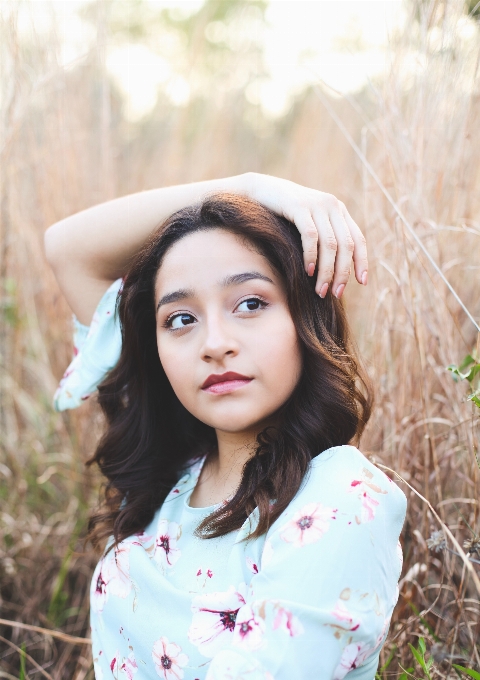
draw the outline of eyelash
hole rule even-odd
[[[194,317],[194,315],[187,312],[175,312],[168,317],[162,325],[166,329],[172,332],[175,332],[179,330],[183,330],[182,328],[176,329],[171,329],[171,324],[175,318],[180,317],[178,316],[186,315]],[[261,309],[264,309],[269,306],[269,303],[259,295],[255,295],[253,296],[249,296],[239,301],[236,307],[240,306],[243,303],[248,301],[253,300],[257,301],[261,303]],[[255,312],[259,310],[252,310],[251,314]]]

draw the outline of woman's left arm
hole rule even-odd
[[[125,196],[106,202],[65,218],[48,228],[45,234],[45,253],[53,269],[60,287],[77,318],[83,325],[89,325],[94,311],[100,300],[113,281],[125,275],[132,261],[153,231],[173,213],[204,198],[209,194],[220,192],[243,194],[254,199],[292,221],[300,231],[303,240],[305,269],[312,276],[318,260],[319,265],[316,286],[317,291],[323,298],[331,284],[334,295],[340,298],[348,281],[353,256],[357,281],[367,284],[367,257],[365,241],[359,228],[349,215],[344,205],[331,194],[303,187],[290,181],[255,173],[246,173],[237,176],[169,187],[164,187]]]
[[[285,512],[275,523],[268,535],[258,572],[252,579],[249,592],[237,615],[231,645],[213,656],[206,680],[233,680],[247,677],[251,680],[308,680],[315,677],[324,680],[341,680],[345,677],[367,680],[374,678],[380,652],[398,596],[397,585],[402,563],[398,540],[405,516],[406,500],[400,489],[353,447],[343,446],[325,453],[326,460],[319,459],[313,464],[309,479]]]

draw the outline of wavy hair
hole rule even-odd
[[[222,229],[241,237],[265,257],[283,280],[290,312],[296,328],[302,357],[302,371],[296,388],[278,413],[280,426],[267,428],[258,435],[256,451],[244,466],[241,482],[234,496],[200,523],[196,533],[204,538],[218,537],[240,528],[249,514],[258,507],[259,521],[250,536],[261,536],[286,508],[299,489],[312,459],[330,447],[358,441],[371,412],[371,387],[354,351],[342,302],[329,293],[323,300],[315,292],[315,277],[308,277],[304,271],[301,238],[293,224],[252,200],[237,195],[217,194],[196,205],[175,213],[152,234],[130,268],[117,301],[122,333],[122,351],[117,364],[100,385],[98,401],[105,416],[107,427],[89,464],[97,463],[106,480],[104,504],[89,520],[89,537],[97,549],[112,533],[116,543],[131,535],[144,530],[191,460],[216,449],[215,431],[191,415],[178,400],[162,368],[156,344],[155,295],[156,275],[169,248],[181,239],[199,230]]]

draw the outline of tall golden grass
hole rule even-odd
[[[480,545],[475,553],[475,532],[479,533],[479,411],[466,397],[464,382],[455,382],[446,367],[478,348],[478,333],[369,172],[369,163],[385,189],[478,323],[480,316],[480,104],[478,83],[479,29],[460,0],[427,2],[419,0],[408,5],[411,15],[404,33],[392,37],[387,75],[349,98],[332,98],[320,84],[299,95],[287,116],[272,122],[244,98],[242,88],[217,92],[218,75],[213,69],[208,87],[185,108],[174,108],[162,94],[152,115],[135,125],[125,118],[121,97],[104,71],[105,24],[99,6],[97,41],[87,55],[67,70],[56,63],[59,44],[53,23],[50,35],[20,37],[17,17],[19,3],[3,13],[1,29],[1,145],[0,513],[0,678],[94,679],[91,659],[88,638],[88,586],[96,557],[80,542],[89,511],[97,501],[100,478],[83,466],[103,428],[94,399],[74,412],[54,413],[51,403],[53,391],[71,355],[71,315],[43,255],[43,232],[57,219],[113,196],[147,188],[252,170],[278,175],[334,193],[344,201],[368,237],[370,257],[370,284],[366,290],[351,283],[346,296],[357,339],[376,386],[376,409],[361,446],[366,454],[399,475],[410,504],[402,540],[405,560],[399,598],[377,677],[399,677],[405,668],[415,668],[408,677],[457,678],[452,662],[480,672],[480,564]],[[409,643],[417,648],[420,636],[426,640],[426,657],[434,661],[427,674],[414,660]],[[188,54],[191,69],[204,58],[205,43],[197,36]],[[357,155],[331,115],[332,110],[358,144],[368,164]],[[209,1],[195,19],[203,31],[213,4]],[[446,525],[446,545],[436,533],[430,550],[426,539]]]

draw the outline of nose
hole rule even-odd
[[[201,351],[201,356],[203,360],[209,363],[214,362],[222,363],[226,357],[232,358],[238,354],[239,346],[234,336],[232,327],[222,316],[217,314],[204,320],[204,336]]]

